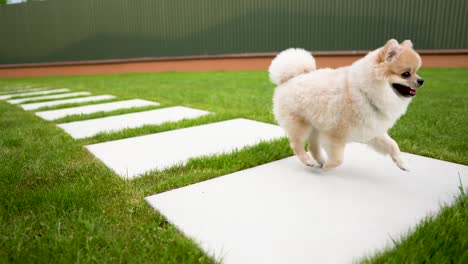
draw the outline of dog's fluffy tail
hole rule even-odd
[[[269,75],[270,79],[274,84],[279,85],[299,75],[313,71],[316,69],[316,65],[315,60],[311,54],[304,49],[296,48],[290,48],[279,53],[273,60],[269,68]]]

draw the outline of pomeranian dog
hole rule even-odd
[[[414,51],[410,40],[405,40],[400,44],[392,38],[382,47],[369,53],[349,66],[335,69],[316,69],[315,61],[311,54],[303,49],[288,49],[278,54],[269,67],[270,80],[277,85],[273,99],[273,112],[278,123],[286,132],[289,138],[291,148],[304,165],[330,170],[342,164],[345,146],[349,142],[358,142],[367,144],[380,153],[389,154],[394,162],[401,170],[409,171],[408,165],[401,156],[399,145],[386,133],[406,111],[418,88],[422,86],[424,81],[417,73],[422,63],[420,56]],[[308,143],[309,155],[305,150],[305,143]],[[320,150],[325,149],[327,159]]]

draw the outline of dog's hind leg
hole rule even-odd
[[[320,147],[319,138],[319,133],[320,132],[313,128],[309,134],[308,143],[308,147],[309,151],[314,159],[318,162],[320,167],[322,167],[325,163],[325,158],[324,158]]]
[[[305,142],[309,136],[310,130],[310,126],[304,122],[299,120],[289,121],[286,127],[289,138],[291,147],[295,154],[305,165],[313,167],[318,165],[314,161],[308,154],[305,150]]]
[[[328,170],[335,168],[342,164],[344,157],[344,151],[346,143],[343,139],[339,138],[340,137],[327,136],[325,140],[326,141],[324,147],[328,157],[327,161],[323,167],[323,169]]]

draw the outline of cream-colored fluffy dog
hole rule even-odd
[[[275,117],[280,126],[287,132],[291,147],[300,160],[306,165],[322,167],[327,170],[337,167],[342,163],[345,145],[349,142],[361,142],[369,145],[381,153],[389,154],[398,167],[408,171],[407,163],[402,159],[398,144],[386,133],[405,112],[417,90],[424,82],[416,73],[421,65],[421,58],[412,48],[412,41],[406,40],[400,44],[392,38],[383,47],[371,52],[350,66],[336,69],[316,69],[315,61],[308,51],[301,49],[289,49],[282,52],[273,60],[269,68],[270,80],[278,86],[275,91],[273,101],[273,109]],[[304,146],[307,141],[311,157],[305,150]],[[326,160],[320,148],[323,147],[327,155]]]

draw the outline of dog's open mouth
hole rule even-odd
[[[416,90],[411,88],[410,87],[395,83],[393,83],[392,86],[398,93],[405,97],[411,97],[416,95]]]

